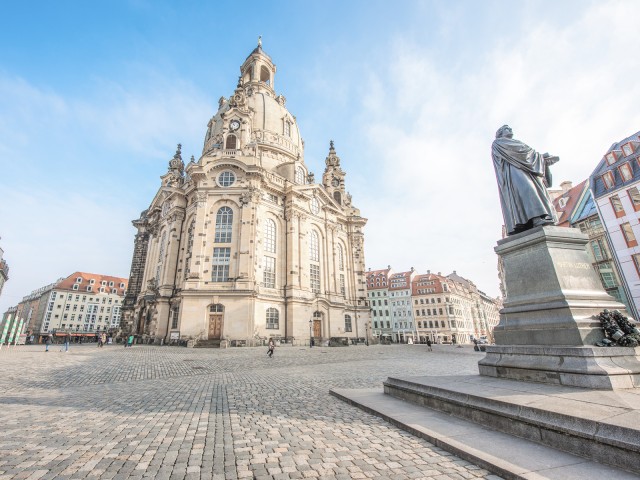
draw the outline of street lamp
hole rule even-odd
[[[309,343],[311,349],[312,347],[313,342],[312,335],[312,331],[313,319],[313,315],[312,313],[312,317],[309,321],[310,337],[310,341]]]

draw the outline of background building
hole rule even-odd
[[[386,269],[373,271],[369,270],[366,275],[367,286],[371,318],[372,336],[379,341],[383,343],[391,342],[393,338],[392,314],[390,309],[388,288],[389,284],[389,279],[393,272],[389,265]]]
[[[185,340],[212,347],[224,343],[235,345],[256,343],[272,337],[300,344],[309,342],[312,335],[318,343],[336,336],[365,339],[369,318],[364,273],[363,228],[366,223],[345,189],[345,173],[332,141],[319,185],[304,163],[304,146],[296,118],[287,110],[285,97],[275,92],[275,65],[259,44],[241,65],[238,86],[229,98],[221,97],[217,112],[208,123],[201,157],[184,166],[179,145],[152,203],[133,224],[137,229],[130,279],[123,314],[127,330],[151,342]]]
[[[638,214],[640,210],[640,168],[639,159],[640,131],[612,145],[607,151],[592,174],[589,181],[592,196],[607,237],[612,248],[612,260],[616,263],[622,279],[632,316],[637,318],[640,307],[640,248],[637,240],[640,233]],[[615,280],[611,267],[611,278]]]
[[[415,343],[417,340],[417,334],[412,311],[411,295],[412,283],[415,276],[415,272],[412,266],[411,271],[395,273],[390,275],[388,292],[389,296],[390,309],[393,340],[396,342],[405,343],[410,339]]]
[[[39,342],[45,337],[51,334],[63,336],[68,333],[73,337],[94,337],[99,332],[107,332],[113,335],[120,330],[121,312],[122,303],[127,286],[127,280],[123,278],[75,271],[73,274],[54,283],[35,290],[23,298],[18,305],[9,309],[3,316],[3,321],[23,321],[21,332],[27,337],[28,341]]]
[[[5,283],[9,278],[8,273],[9,275],[9,267],[7,263],[3,258],[4,253],[1,247],[0,249],[0,294],[1,294]]]

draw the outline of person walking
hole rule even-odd
[[[274,352],[275,346],[275,342],[274,344],[273,338],[270,338],[268,345],[268,350],[267,354],[271,359],[272,357]]]
[[[45,341],[45,352],[47,352],[49,351],[49,347],[52,343],[52,336],[50,335],[48,335]]]
[[[134,335],[130,335],[128,338],[127,342],[127,346],[130,347],[132,347],[134,340]]]
[[[68,353],[69,349],[70,338],[70,334],[68,333],[67,332],[64,338],[64,343],[60,351],[63,351],[63,349],[65,353]]]
[[[430,337],[427,337],[426,342],[427,346],[429,351],[432,351],[432,343]]]
[[[97,335],[97,341],[98,339],[97,344],[98,348],[102,347],[102,335],[100,334]]]

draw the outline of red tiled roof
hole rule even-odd
[[[570,227],[570,218],[585,187],[587,180],[585,180],[569,190],[552,201],[558,215],[558,226]]]
[[[55,288],[58,289],[73,291],[86,291],[86,286],[91,285],[90,280],[94,280],[92,292],[90,293],[100,293],[99,289],[103,286],[102,281],[106,281],[105,289],[105,293],[111,293],[111,290],[115,288],[117,290],[117,294],[124,295],[128,285],[128,279],[113,276],[80,272],[74,272],[74,273],[57,283]],[[73,290],[73,285],[77,283],[80,285],[79,290]],[[82,282],[77,282],[78,277],[82,279]],[[120,288],[120,283],[124,284],[124,288]],[[109,282],[113,282],[113,286],[109,286]]]

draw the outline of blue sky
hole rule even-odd
[[[640,70],[634,56],[640,41],[631,20],[640,16],[640,3],[632,1],[478,1],[170,2],[132,1],[9,2],[4,5],[0,41],[0,244],[11,267],[10,278],[0,298],[0,313],[37,288],[78,270],[128,277],[135,231],[130,223],[150,202],[178,142],[183,144],[183,159],[200,154],[208,120],[216,112],[218,97],[232,94],[242,63],[262,34],[264,49],[278,66],[274,85],[298,120],[306,144],[305,161],[320,179],[330,139],[334,139],[354,202],[369,220],[364,250],[368,267],[459,272],[492,296],[499,292],[494,248],[502,222],[489,148],[497,129],[508,122],[517,137],[539,150],[561,156],[554,170],[555,181],[586,179],[610,144],[639,130]]]

